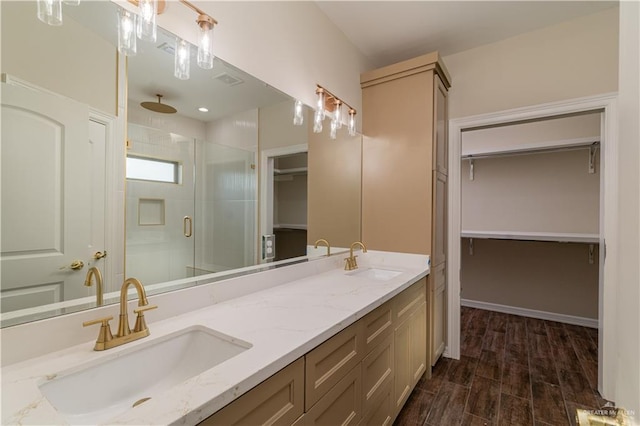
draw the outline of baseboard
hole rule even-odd
[[[598,328],[598,320],[589,318],[568,315],[511,306],[471,300],[465,299],[460,300],[462,306],[470,307],[492,311],[523,316],[540,319],[576,325],[592,328]]]

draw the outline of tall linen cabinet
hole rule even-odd
[[[448,151],[447,147],[449,75],[437,51],[361,74],[363,104],[362,213],[362,240],[372,249],[431,255],[431,271],[427,284],[428,308],[428,357],[432,366],[444,351],[446,336],[446,252]]]

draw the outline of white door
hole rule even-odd
[[[48,93],[3,83],[2,88],[1,191],[1,308],[3,312],[86,296],[93,292],[83,285],[88,266],[94,260],[91,256],[96,240],[103,241],[104,235],[95,236],[95,229],[105,229],[94,221],[104,220],[104,216],[92,219],[92,212],[98,208],[94,199],[102,199],[97,204],[104,203],[104,193],[96,194],[100,187],[104,191],[104,132],[97,123],[91,124],[91,138],[88,106]],[[84,267],[70,268],[75,261],[84,262]],[[94,169],[99,172],[92,176]]]

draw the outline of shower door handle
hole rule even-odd
[[[192,227],[193,229],[192,218],[189,216],[185,216],[183,219],[183,232],[184,236],[188,238],[192,236]]]

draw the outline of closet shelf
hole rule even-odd
[[[309,171],[307,167],[297,167],[299,168],[278,169],[274,169],[274,175],[281,175],[300,174],[305,174]]]
[[[589,137],[585,138],[568,139],[555,141],[548,141],[537,143],[526,144],[509,147],[501,147],[482,150],[465,150],[460,157],[463,159],[477,159],[504,156],[521,155],[543,153],[572,150],[578,149],[593,148],[599,146],[600,142],[600,137]]]
[[[479,231],[461,230],[461,238],[494,239],[519,240],[536,241],[566,242],[595,244],[599,243],[599,234],[573,233],[561,233],[539,232],[498,231]]]

